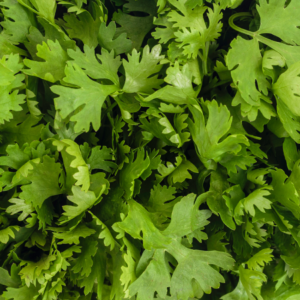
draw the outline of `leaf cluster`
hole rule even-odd
[[[62,0],[1,0],[0,5],[0,295],[0,300],[126,300],[192,300],[196,299],[251,300],[291,300],[300,298],[300,196],[300,155],[298,151],[300,140],[300,49],[299,20],[300,2],[296,0]]]

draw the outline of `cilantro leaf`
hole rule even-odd
[[[300,44],[298,24],[299,20],[298,20],[296,12],[300,7],[298,2],[294,0],[287,5],[282,1],[267,2],[266,0],[260,0],[257,10],[261,18],[260,27],[257,33],[261,34],[270,33],[278,37],[287,43],[294,45],[295,44],[299,45]]]
[[[58,243],[59,244],[73,244],[78,245],[80,242],[79,238],[85,238],[95,233],[95,230],[88,227],[82,224],[81,224],[76,227],[70,231],[67,231],[66,228],[60,228],[62,229],[57,231],[59,232],[54,232],[54,236],[55,238],[63,240]]]
[[[113,85],[106,85],[100,84],[90,79],[80,67],[74,63],[68,63],[65,70],[66,76],[64,79],[65,82],[77,87],[79,88],[74,88],[62,86],[52,86],[51,90],[60,97],[55,99],[55,105],[63,118],[65,118],[80,107],[83,106],[83,109],[72,116],[69,120],[76,122],[75,127],[74,126],[75,132],[88,131],[91,122],[95,131],[96,131],[100,128],[101,112],[101,108],[107,96],[108,96],[117,90],[117,87]]]
[[[19,62],[19,55],[15,54],[16,55],[12,54],[7,57],[3,56],[0,62],[0,104],[2,108],[0,115],[0,124],[4,124],[4,121],[8,121],[13,118],[11,111],[18,111],[22,110],[21,104],[25,103],[24,102],[25,96],[19,93],[18,88],[22,87],[23,81],[25,78],[23,74],[18,74],[22,68],[23,64]]]
[[[152,33],[152,36],[156,39],[158,39],[161,44],[166,43],[171,39],[175,38],[175,31],[173,27],[173,23],[168,21],[168,20],[167,16],[163,15],[165,16],[159,16],[154,22],[154,24],[160,26],[164,26],[165,28],[158,27],[154,30],[156,31]]]
[[[138,2],[134,0],[127,0],[127,2],[124,6],[125,12],[118,11],[113,13],[113,20],[122,27],[117,28],[117,33],[119,37],[122,33],[126,33],[128,37],[132,42],[133,48],[139,50],[144,39],[147,33],[152,29],[153,25],[152,23],[153,17],[156,12],[156,1],[152,0],[141,0]],[[128,14],[126,12],[145,12],[148,16],[137,16]]]
[[[92,270],[93,260],[93,255],[94,257],[97,251],[97,241],[92,240],[88,238],[86,238],[79,244],[82,246],[80,255],[79,256],[75,261],[75,263],[72,269],[73,273],[79,273],[83,276],[89,276]]]
[[[114,58],[113,52],[108,52],[103,48],[101,55],[97,54],[97,59],[95,55],[94,49],[86,45],[84,47],[84,55],[77,47],[75,51],[71,49],[68,50],[68,54],[80,68],[84,69],[86,74],[90,77],[94,79],[110,79],[117,87],[119,84],[119,80],[117,72],[121,64],[119,57]],[[101,64],[97,61],[100,60]]]
[[[24,286],[17,288],[7,288],[7,291],[3,293],[4,299],[8,300],[12,299],[14,300],[18,299],[20,300],[24,300],[28,299],[33,298],[38,295],[38,288],[33,285],[30,285],[30,287]]]
[[[101,148],[100,146],[95,146],[97,147],[92,148],[91,153],[88,159],[87,158],[87,162],[90,166],[90,170],[100,169],[105,171],[110,172],[116,168],[117,167],[116,163],[112,162],[113,157],[113,153],[112,149],[108,148],[105,146]]]
[[[260,251],[250,258],[247,262],[249,269],[258,270],[266,264],[272,260],[273,255],[271,253],[274,251],[271,249],[267,248]]]
[[[262,57],[259,50],[259,45],[257,39],[247,40],[239,37],[231,43],[231,50],[229,51],[226,59],[228,68],[232,70],[231,74],[235,84],[237,85],[242,97],[245,101],[251,105],[258,105],[262,94],[267,95],[268,93],[268,89],[270,86],[262,71]],[[258,87],[257,90],[256,83]]]
[[[151,261],[139,278],[133,282],[130,286],[130,295],[134,295],[137,294],[137,299],[143,299],[147,300],[153,299],[155,293],[156,293],[163,298],[165,298],[167,290],[170,285],[170,276],[167,264],[165,259],[163,250],[156,250],[153,255]],[[154,274],[158,274],[155,277]]]
[[[9,39],[13,42],[18,43],[27,41],[26,36],[31,26],[36,26],[36,22],[33,12],[28,9],[20,4],[19,2],[11,0],[2,1],[0,5],[6,7],[3,9],[3,13],[6,18],[1,23],[1,25],[4,29],[4,33],[9,36]]]
[[[166,102],[177,104],[188,104],[189,102],[188,97],[194,97],[198,94],[193,90],[192,79],[192,74],[188,64],[185,64],[181,70],[179,64],[177,61],[174,66],[167,69],[167,75],[164,80],[170,84],[163,87],[156,91],[151,95],[145,98],[145,101],[150,101],[156,98],[160,99]]]
[[[27,179],[32,182],[28,185],[24,185],[22,188],[22,192],[20,195],[20,197],[29,203],[31,202],[34,207],[41,207],[44,201],[48,198],[52,196],[61,194],[61,190],[58,184],[58,178],[61,172],[61,165],[54,162],[56,161],[48,156],[43,156],[43,162],[37,163],[32,163],[33,168],[28,174]]]
[[[13,203],[13,205],[10,205],[6,210],[6,212],[12,215],[16,214],[21,212],[22,213],[18,216],[18,220],[21,221],[22,221],[28,217],[34,210],[33,206],[31,204],[27,204],[24,200],[16,198],[13,198],[8,201],[11,203]]]
[[[125,197],[128,201],[133,195],[135,184],[135,180],[140,177],[143,173],[148,167],[150,163],[149,155],[145,154],[145,153],[144,149],[141,149],[137,151],[136,158],[133,152],[130,153],[128,163],[126,163],[120,173],[120,185],[125,191]]]
[[[109,51],[114,50],[115,55],[119,55],[120,54],[129,52],[132,48],[132,41],[128,39],[127,38],[127,33],[125,32],[122,33],[116,37],[116,23],[114,22],[110,22],[106,27],[105,23],[101,23],[99,30],[98,37],[98,41],[101,47],[102,47]]]
[[[10,226],[8,227],[0,230],[0,242],[4,244],[7,244],[10,238],[10,236],[13,240],[15,237],[15,231],[18,231],[19,229],[19,227],[17,226]]]
[[[243,286],[249,298],[250,299],[254,299],[254,296],[259,300],[263,299],[260,294],[260,289],[264,281],[266,281],[266,276],[264,273],[257,271],[246,269],[241,266],[239,268],[240,279]]]
[[[64,17],[65,22],[60,20],[62,25],[66,30],[71,38],[79,39],[86,45],[87,45],[91,48],[95,48],[98,43],[97,36],[101,21],[98,18],[94,19],[91,14],[87,10],[77,16],[73,14],[65,14]]]
[[[65,50],[63,49],[58,41],[54,42],[48,39],[47,45],[44,41],[42,45],[37,45],[37,56],[45,60],[45,62],[41,62],[25,59],[24,64],[30,69],[24,69],[23,72],[28,75],[35,76],[51,82],[55,82],[62,79],[64,76],[64,71],[66,63],[69,58]]]
[[[69,221],[79,216],[86,211],[92,207],[98,199],[96,197],[94,193],[89,191],[87,192],[82,191],[79,187],[74,186],[72,189],[73,195],[68,197],[69,201],[70,201],[75,204],[76,204],[76,206],[66,205],[68,206],[63,206],[64,211],[65,211],[62,215],[67,217],[67,221]]]
[[[204,225],[203,220],[197,220],[197,213],[191,218],[196,222],[191,226],[186,226],[182,229],[178,227],[174,228],[175,224],[186,219],[180,219],[184,216],[191,213],[198,208],[199,203],[194,205],[193,204],[195,196],[189,195],[176,204],[174,208],[172,222],[165,232],[160,232],[153,224],[149,213],[139,204],[132,200],[130,202],[130,209],[127,218],[121,222],[115,224],[114,230],[124,230],[135,238],[141,239],[140,231],[143,231],[143,242],[145,249],[152,250],[150,249],[165,248],[179,262],[171,279],[171,292],[181,298],[186,300],[190,296],[195,294],[192,285],[193,278],[196,278],[197,286],[202,291],[209,293],[212,286],[216,288],[223,279],[221,275],[206,263],[216,264],[224,268],[230,268],[232,265],[232,259],[227,255],[220,252],[204,252],[199,250],[190,250],[179,244],[176,244],[180,241],[176,239],[176,235],[188,234],[199,227]],[[211,279],[209,285],[206,277],[200,275],[199,270],[203,270]],[[161,284],[157,283],[154,290],[159,291]],[[189,213],[186,204],[193,209]],[[176,252],[174,247],[181,249],[180,253]],[[196,262],[197,268],[192,267]],[[136,218],[137,214],[143,218]],[[163,281],[167,281],[166,276]],[[218,259],[215,258],[218,253]],[[131,294],[129,286],[129,293]]]
[[[54,0],[46,0],[43,2],[42,2],[35,0],[30,0],[30,2],[22,0],[17,1],[26,7],[40,16],[48,20],[49,22],[54,23],[54,18],[56,10],[56,1]]]
[[[271,184],[273,188],[272,195],[273,196],[275,201],[277,201],[283,205],[291,211],[298,220],[300,217],[299,201],[299,196],[296,190],[294,185],[292,181],[287,181],[287,177],[283,170],[279,169],[280,170],[273,170],[269,172],[272,174],[272,182]]]
[[[205,53],[205,43],[207,42],[216,40],[220,36],[220,32],[222,28],[222,23],[218,23],[222,18],[221,8],[218,4],[214,4],[214,10],[208,7],[208,12],[207,16],[209,20],[209,25],[207,28],[204,21],[205,20],[201,20],[205,11],[205,7],[201,7],[197,6],[193,11],[189,8],[184,10],[184,13],[187,20],[185,22],[180,14],[176,15],[172,12],[169,15],[171,21],[175,22],[174,27],[178,27],[181,29],[173,34],[176,36],[176,41],[181,44],[177,46],[184,49],[183,54],[189,57],[196,58],[200,49]],[[194,18],[193,22],[191,22],[191,18]],[[196,17],[198,11],[199,15]]]
[[[271,194],[266,188],[262,188],[256,190],[249,195],[238,204],[235,209],[235,213],[238,214],[243,214],[242,209],[243,209],[250,214],[250,215],[255,216],[255,211],[254,204],[260,211],[265,212],[265,209],[271,209],[271,201],[264,196],[268,196]]]
[[[300,90],[299,89],[300,82],[299,81],[298,76],[300,72],[300,64],[296,63],[288,68],[288,70],[281,74],[277,81],[273,86],[274,94],[282,100],[292,113],[296,116],[300,116],[300,108],[298,104],[298,100],[299,96],[298,95]]]
[[[132,55],[128,55],[128,61],[123,60],[123,65],[125,70],[126,78],[125,83],[123,87],[123,91],[127,93],[133,93],[137,92],[150,93],[159,88],[162,83],[162,80],[157,78],[157,75],[153,75],[160,71],[162,66],[158,65],[163,56],[160,55],[161,51],[161,46],[159,45],[153,47],[151,53],[148,44],[143,50],[142,58],[140,59],[141,53],[136,51],[135,48],[132,52]]]
[[[193,115],[194,121],[187,119],[193,140],[197,148],[198,154],[200,159],[207,168],[213,165],[213,163],[221,160],[222,156],[228,152],[232,152],[236,154],[240,151],[242,147],[240,144],[249,144],[247,139],[243,134],[228,135],[225,139],[218,143],[221,138],[229,131],[232,121],[230,114],[226,106],[220,105],[219,107],[216,101],[208,102],[207,107],[210,114],[206,123],[202,111],[198,104],[190,105],[189,108]],[[217,121],[221,125],[217,126]]]

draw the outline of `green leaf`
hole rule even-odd
[[[300,159],[300,156],[297,150],[297,146],[295,142],[290,138],[285,138],[283,145],[283,150],[284,154],[288,169],[291,171],[292,171],[295,164],[298,159]]]
[[[255,216],[255,205],[261,212],[265,213],[265,209],[271,209],[271,204],[272,202],[267,198],[264,196],[270,196],[272,192],[268,191],[269,187],[264,187],[256,190],[249,195],[244,199],[239,202],[235,209],[235,214],[240,215],[244,215],[243,210],[244,210],[252,216]]]
[[[131,15],[121,11],[114,12],[113,16],[113,20],[122,27],[117,28],[117,35],[119,36],[125,32],[132,43],[133,48],[139,50],[146,35],[153,27],[153,17],[156,13],[156,1],[152,0],[141,0],[137,1],[133,0],[127,0],[128,3],[125,4],[124,7],[128,13],[133,12],[140,12],[148,14],[146,16],[141,16]]]
[[[11,111],[18,111],[22,110],[21,104],[25,103],[24,102],[25,96],[19,93],[18,89],[22,87],[24,83],[23,82],[25,78],[23,74],[18,74],[23,67],[23,63],[20,63],[20,58],[18,54],[11,54],[8,56],[3,56],[0,62],[0,103],[1,107],[0,118],[0,124],[4,124],[4,121],[8,121],[13,118]]]
[[[248,268],[254,270],[258,271],[268,263],[273,260],[272,259],[273,255],[271,254],[273,251],[273,250],[269,248],[265,248],[254,255],[247,261]]]
[[[81,252],[79,256],[75,261],[72,271],[76,274],[76,273],[80,273],[81,276],[85,276],[85,277],[89,276],[92,270],[93,261],[93,257],[96,255],[97,249],[97,241],[87,238],[85,238],[80,244],[82,248],[81,247]]]
[[[18,170],[19,169],[26,163],[30,160],[30,156],[21,149],[20,148],[18,144],[14,144],[16,145],[8,145],[6,149],[7,156],[1,156],[0,159],[0,165],[10,167],[10,168]]]
[[[288,70],[281,74],[276,82],[273,86],[274,94],[282,100],[284,104],[288,107],[292,114],[299,117],[300,115],[299,95],[300,93],[300,81],[298,76],[300,73],[300,62],[294,64],[288,68]]]
[[[53,83],[62,79],[65,75],[64,71],[66,63],[69,58],[65,50],[63,49],[58,41],[54,42],[48,39],[47,44],[44,41],[42,45],[37,45],[37,55],[40,59],[41,58],[46,62],[33,61],[25,58],[24,63],[29,69],[24,69],[23,72],[28,75],[35,76],[48,81],[53,82]]]
[[[260,289],[262,285],[266,280],[266,275],[258,271],[257,271],[246,269],[242,266],[240,266],[239,269],[239,273],[241,282],[244,288],[245,289],[250,300],[256,300],[254,299],[260,300],[264,300],[261,296]]]
[[[37,0],[30,0],[30,1],[32,5],[31,7],[30,5],[26,4],[29,2],[25,0],[18,0],[18,2],[36,13],[42,17],[46,19],[52,23],[54,23],[54,18],[56,10],[56,1],[54,0],[46,0],[42,2],[41,2]],[[32,6],[34,7],[35,9],[32,8]]]
[[[208,251],[217,251],[226,252],[226,248],[225,246],[229,243],[225,243],[221,241],[226,233],[221,231],[211,236],[207,239],[207,247]]]
[[[89,168],[82,156],[79,145],[75,142],[68,139],[64,139],[60,141],[56,140],[53,141],[53,145],[57,147],[58,151],[61,151],[63,156],[64,164],[66,171],[66,175],[65,183],[68,194],[72,192],[71,191],[73,184],[78,185],[82,185],[82,190],[87,191],[90,186],[90,179]]]
[[[57,244],[74,244],[78,245],[80,243],[79,239],[81,238],[85,238],[95,233],[95,230],[89,228],[83,224],[81,224],[79,225],[70,231],[67,231],[66,229],[63,231],[58,230],[58,232],[54,232],[54,237],[62,240]],[[64,228],[59,228],[62,229]]]
[[[149,201],[147,203],[147,209],[151,212],[157,212],[162,214],[167,217],[170,217],[174,206],[178,200],[174,200],[175,198],[174,194],[176,193],[176,188],[172,187],[162,186],[158,184],[154,186],[151,190]]]
[[[229,172],[236,173],[238,168],[245,170],[249,167],[250,167],[255,164],[256,160],[250,153],[246,151],[245,147],[243,147],[243,149],[237,154],[236,155],[232,154],[228,154],[226,155],[220,160],[220,164],[226,167],[227,171]],[[257,152],[260,154],[260,151]]]
[[[41,118],[36,118],[29,114],[26,114],[26,110],[21,110],[23,111],[13,113],[13,119],[9,122],[3,123],[5,124],[0,124],[0,136],[2,136],[2,139],[0,143],[0,153],[5,153],[5,148],[10,144],[14,144],[16,141],[21,147],[25,143],[30,143],[35,140],[40,139],[41,131],[44,126],[43,124],[37,125]]]
[[[186,124],[185,122],[189,115],[185,114],[174,115],[174,126],[180,138],[181,142],[179,145],[180,148],[185,142],[186,142],[190,141],[189,136],[190,138],[190,133],[186,131],[184,131],[188,126],[187,122]]]
[[[10,275],[7,270],[3,268],[0,268],[0,284],[8,287],[17,288],[20,284],[21,283],[20,278],[18,274],[20,270],[20,268],[15,265],[17,264],[12,264],[11,269]]]
[[[199,200],[201,200],[201,196],[197,198],[195,203],[195,194],[189,194],[181,199],[178,203],[176,203],[172,212],[172,216],[170,224],[164,232],[165,235],[176,236],[180,237],[188,235],[209,224],[210,223],[206,220],[211,216],[211,212],[208,210],[198,210],[199,204]]]
[[[74,14],[65,14],[64,17],[65,22],[61,21],[62,25],[68,33],[70,38],[75,39],[80,39],[83,43],[91,48],[97,47],[98,43],[97,37],[99,28],[101,23],[100,18],[94,19],[91,14],[87,10],[77,16]]]
[[[257,8],[259,14],[261,19],[260,23],[260,27],[257,33],[262,34],[269,33],[278,37],[285,42],[293,45],[300,44],[299,31],[298,25],[300,25],[296,11],[300,8],[299,2],[294,0],[286,5],[285,1],[281,0],[269,2],[265,0],[261,0]]]
[[[205,28],[206,28],[205,23],[203,16],[203,15],[207,9],[208,8],[203,6],[201,7],[197,6],[193,10],[192,7],[188,7],[184,1],[180,0],[170,0],[169,2],[178,9],[178,11],[174,10],[172,10],[168,15],[168,19],[169,17],[170,21],[175,22],[174,27],[179,28],[184,28],[184,27],[196,29],[200,32]]]
[[[300,188],[298,184],[298,178],[300,169],[299,166],[299,159],[294,165],[289,180],[290,181],[293,183],[295,188],[296,188],[298,195],[300,194]]]
[[[112,149],[105,147],[97,146],[93,148],[92,149],[92,150],[87,162],[90,166],[90,170],[100,169],[105,171],[108,172],[112,172],[112,170],[116,169],[117,165],[113,162],[111,161],[113,158],[113,153]]]
[[[2,10],[5,17],[5,20],[1,22],[1,26],[4,28],[3,33],[9,36],[9,40],[15,43],[27,42],[26,36],[31,26],[36,26],[36,21],[33,14],[30,10],[23,6],[15,0],[5,0],[0,3],[0,5],[6,8]]]
[[[167,16],[163,15],[164,16],[160,16],[154,20],[154,24],[158,26],[163,26],[166,28],[156,27],[155,32],[152,33],[152,35],[155,39],[159,40],[160,43],[163,44],[167,43],[169,40],[175,38],[175,30],[173,27],[173,23],[169,22]]]
[[[0,257],[0,300],[109,300],[188,300],[203,299],[250,300],[298,300],[300,293],[300,233],[300,162],[298,148],[300,142],[299,75],[300,47],[298,11],[298,0],[137,0],[0,0]]]
[[[220,299],[225,300],[238,300],[243,299],[247,300],[250,298],[248,298],[246,290],[245,290],[241,281],[240,279],[238,283],[238,284],[235,289],[231,292],[221,297]]]
[[[86,45],[84,47],[84,55],[78,47],[77,47],[75,51],[71,49],[68,50],[68,54],[80,68],[82,68],[88,76],[94,79],[106,79],[110,80],[117,86],[119,86],[119,78],[117,73],[119,68],[121,64],[120,57],[114,58],[113,51],[109,52],[102,48],[102,53],[95,56],[95,50]],[[99,60],[101,63],[100,65]]]
[[[0,242],[4,244],[7,244],[10,238],[10,236],[13,240],[15,237],[15,231],[17,231],[19,230],[19,226],[10,226],[4,229],[0,230]]]
[[[43,18],[38,18],[39,24],[42,25],[43,30],[40,30],[33,26],[29,28],[29,33],[27,36],[28,41],[24,42],[25,47],[26,47],[34,60],[41,60],[37,55],[37,46],[46,43],[50,40],[55,42],[56,40],[60,44],[61,48],[65,51],[70,48],[74,49],[76,45],[75,41],[71,40],[65,33],[62,29],[54,24],[49,23],[48,21]]]
[[[141,177],[144,181],[152,174],[153,170],[157,170],[157,169],[161,162],[161,155],[158,155],[159,151],[153,150],[149,155],[150,163],[147,169],[142,173]]]
[[[233,213],[229,209],[227,205],[223,196],[223,192],[227,190],[229,187],[226,174],[222,170],[218,170],[211,173],[210,186],[210,194],[208,195],[207,204],[214,214],[219,215],[226,226],[232,230],[236,230],[236,226],[233,220]]]
[[[189,161],[185,159],[183,161],[180,156],[179,158],[181,159],[177,161],[178,163],[177,167],[168,177],[168,182],[172,184],[181,183],[182,183],[187,179],[192,179],[192,175],[188,172],[190,171],[194,173],[198,173],[198,169]]]
[[[180,142],[180,138],[166,116],[161,116],[160,114],[158,119],[158,117],[149,116],[149,118],[148,119],[144,117],[139,119],[142,124],[140,127],[146,131],[143,132],[143,136],[144,140],[149,141],[153,139],[155,137],[161,140],[167,145],[171,146],[176,145]]]
[[[271,77],[273,82],[275,82],[276,81],[278,77],[278,73],[276,69],[276,66],[278,66],[282,68],[285,66],[286,62],[284,57],[276,51],[272,50],[267,50],[266,52],[265,50],[263,57],[263,61],[262,65],[264,74],[269,76]]]
[[[47,199],[52,196],[61,194],[62,192],[58,184],[58,179],[60,175],[61,171],[61,166],[59,163],[55,163],[55,159],[53,159],[48,156],[43,156],[43,162],[37,163],[32,162],[33,169],[29,171],[27,178],[31,183],[27,185],[22,186],[22,192],[20,195],[21,199],[23,199],[28,203],[32,203],[35,208],[42,206],[43,202]]]
[[[207,168],[213,167],[214,163],[220,161],[225,154],[229,152],[237,154],[242,148],[241,144],[248,145],[248,140],[243,134],[232,134],[228,136],[220,142],[220,139],[226,135],[230,129],[232,122],[232,118],[229,111],[226,106],[220,105],[220,107],[215,100],[207,103],[207,107],[209,112],[209,116],[206,123],[202,111],[198,104],[190,105],[189,108],[193,115],[194,121],[190,119],[187,120],[192,137],[198,152],[199,158]]]
[[[139,278],[132,283],[129,288],[130,296],[137,294],[137,300],[152,300],[156,292],[160,297],[165,298],[168,289],[170,285],[170,275],[166,259],[165,258],[165,254],[163,250],[156,250],[153,255],[149,264],[144,271],[139,277]]]
[[[63,81],[79,88],[75,88],[60,86],[52,86],[51,90],[56,94],[60,96],[54,100],[56,108],[64,119],[70,114],[74,112],[74,113],[70,120],[76,122],[75,127],[74,126],[75,132],[88,131],[90,127],[91,122],[95,131],[99,130],[101,118],[101,108],[107,96],[108,96],[117,90],[117,87],[113,85],[103,85],[91,80],[80,67],[73,63],[68,63],[65,70],[66,76]],[[82,105],[83,107],[81,111],[77,112]]]
[[[19,288],[7,288],[7,292],[6,290],[3,294],[4,299],[7,300],[23,300],[34,299],[34,297],[38,296],[38,288],[33,285],[30,285],[30,287],[24,286],[23,286]]]
[[[6,210],[7,213],[13,215],[14,215],[21,212],[21,213],[18,217],[18,221],[22,221],[26,219],[33,211],[34,213],[34,207],[30,204],[32,203],[28,204],[24,200],[17,198],[13,198],[8,201],[11,203],[13,203],[13,205],[10,205]]]
[[[84,294],[86,295],[90,294],[93,290],[96,283],[97,288],[96,289],[98,298],[101,299],[102,295],[104,294],[103,290],[103,286],[105,275],[105,266],[106,268],[105,254],[104,249],[100,248],[99,246],[96,253],[94,256],[93,264],[89,276],[85,277],[81,283],[80,284],[81,287],[84,287]]]
[[[133,49],[132,54],[127,56],[129,61],[123,60],[123,64],[125,71],[126,78],[125,83],[123,89],[124,92],[129,93],[141,92],[146,93],[153,93],[154,89],[158,89],[163,82],[162,80],[157,78],[159,76],[153,75],[160,71],[162,67],[159,63],[164,57],[160,55],[161,51],[161,46],[157,45],[153,47],[150,53],[150,48],[147,44],[143,50],[142,58],[140,60],[141,53]]]
[[[290,66],[299,61],[300,57],[300,47],[298,46],[287,45],[287,44],[271,40],[257,34],[256,38],[261,42],[268,46],[279,53],[285,58],[287,66]]]
[[[192,83],[192,74],[190,68],[188,64],[185,64],[181,69],[177,61],[174,66],[170,66],[166,71],[167,75],[164,80],[169,84],[163,87],[156,91],[151,95],[145,98],[144,101],[151,101],[157,98],[169,103],[180,104],[190,104],[189,97],[196,97],[198,93],[194,91]]]
[[[171,219],[172,221],[169,226],[164,232],[160,232],[152,223],[150,214],[139,204],[131,199],[129,202],[130,207],[128,216],[121,222],[115,224],[113,229],[118,230],[122,236],[122,230],[124,230],[134,238],[143,239],[143,242],[144,248],[149,250],[156,249],[165,249],[179,262],[171,279],[171,293],[179,298],[187,300],[190,296],[196,296],[192,283],[196,278],[197,286],[197,291],[211,292],[211,287],[217,288],[222,281],[223,283],[223,277],[208,264],[215,264],[226,269],[232,267],[233,261],[226,253],[211,251],[212,252],[188,249],[181,244],[178,238],[182,235],[188,234],[205,225],[207,216],[202,218],[205,213],[197,210],[201,200],[201,197],[193,207],[195,196],[190,194],[175,205]],[[185,224],[186,216],[192,212],[192,224]],[[182,228],[175,224],[184,224]],[[158,285],[154,288],[158,290]],[[141,236],[141,231],[143,234],[143,238]],[[163,287],[167,286],[164,283]]]
[[[249,104],[253,106],[259,106],[262,93],[267,96],[268,92],[268,89],[270,86],[262,71],[262,57],[260,53],[258,41],[256,39],[248,40],[239,37],[231,42],[231,49],[228,53],[226,58],[226,62],[228,67],[231,71],[231,75],[236,86],[237,86],[240,93],[243,99]],[[256,86],[257,83],[258,89]]]
[[[27,262],[23,261],[20,266],[27,265],[20,270],[21,279],[25,280],[26,285],[29,286],[32,284],[36,285],[37,282],[42,282],[43,280],[44,275],[43,277],[45,271],[49,269],[50,265],[51,262],[55,260],[55,256],[53,255],[48,255],[50,256],[43,255],[41,259],[39,261],[35,262]]]
[[[300,204],[299,196],[292,181],[287,181],[287,176],[284,172],[283,170],[279,169],[275,170],[271,170],[270,172],[272,176],[272,182],[271,184],[273,188],[272,195],[271,195],[275,202],[276,201],[277,201],[283,205],[292,212],[294,216],[298,219],[300,218],[300,213],[299,202]]]
[[[148,167],[150,164],[150,160],[148,155],[146,154],[145,156],[145,150],[143,149],[139,149],[136,153],[136,159],[133,151],[129,155],[129,159],[128,163],[126,163],[120,172],[120,185],[125,191],[125,199],[128,200],[132,198],[134,190],[135,184],[135,180],[139,178]]]
[[[157,180],[155,181],[159,183],[166,177],[168,177],[168,181],[169,185],[172,185],[178,183],[182,183],[187,179],[192,179],[192,175],[188,172],[191,171],[194,173],[198,173],[198,169],[189,161],[187,159],[180,157],[182,156],[177,156],[175,165],[174,166],[171,162],[167,162],[165,167],[165,164],[160,164],[157,169],[160,174],[161,175],[156,175]]]
[[[207,7],[208,11],[207,16],[209,20],[209,26],[207,27],[204,20],[203,13],[207,10],[203,7],[197,7],[192,11],[190,6],[188,9],[182,11],[186,18],[193,18],[199,13],[197,21],[191,22],[183,21],[183,16],[175,15],[173,11],[169,14],[171,22],[175,22],[174,27],[179,27],[178,31],[173,34],[177,37],[176,41],[180,43],[178,47],[184,49],[183,54],[189,57],[196,58],[200,49],[205,53],[205,46],[206,42],[210,42],[216,40],[220,35],[222,28],[222,24],[220,21],[223,15],[221,12],[221,6],[214,4],[213,9]]]
[[[283,127],[288,134],[295,142],[300,143],[300,133],[299,135],[300,129],[300,117],[294,115],[290,110],[283,102],[281,99],[277,99],[277,110],[279,118],[283,126]],[[285,137],[287,136],[286,134]]]
[[[121,33],[120,35],[116,36],[116,23],[112,21],[106,26],[104,22],[100,25],[98,36],[98,41],[100,46],[104,48],[110,52],[110,51],[114,50],[115,55],[119,55],[120,54],[129,52],[132,48],[132,41],[127,38],[127,33],[125,32]]]
[[[216,265],[226,269],[232,267],[233,261],[230,256],[222,252],[214,251],[193,251],[190,255],[186,256],[184,260],[180,261],[180,262],[174,272],[171,281],[171,293],[176,295],[182,299],[188,300],[190,295],[193,297],[203,293],[202,291],[209,294],[211,293],[211,288],[219,288],[221,281],[223,284],[224,279],[210,264]],[[198,289],[198,293],[195,293],[194,286],[194,279],[196,282],[196,288]]]
[[[66,222],[64,216],[62,219],[62,224],[75,218],[79,216],[83,213],[87,211],[89,209],[95,204],[98,199],[97,197],[96,199],[95,193],[90,191],[85,192],[83,191],[78,187],[74,186],[72,189],[73,196],[68,196],[68,200],[75,204],[76,204],[76,206],[72,205],[73,206],[69,205],[63,206],[64,212],[62,215],[67,217],[67,218]]]
[[[128,294],[128,285],[136,280],[136,276],[135,272],[136,262],[139,258],[139,256],[138,249],[131,243],[125,237],[123,240],[127,248],[127,250],[123,255],[125,266],[121,266],[122,274],[120,277],[121,284],[124,286],[124,290],[125,294]]]
[[[109,229],[102,221],[93,214],[90,211],[90,213],[95,221],[96,225],[101,226],[101,230],[102,230],[98,237],[100,239],[104,239],[104,241],[103,241],[105,246],[108,247],[110,246],[110,250],[112,251],[114,249],[116,242]]]

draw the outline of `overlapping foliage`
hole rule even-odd
[[[0,244],[1,261],[0,274],[0,300],[7,300],[109,300],[187,300],[198,299],[247,300],[294,300],[300,298],[300,197],[300,155],[297,148],[300,141],[300,67],[299,0],[271,0],[110,0],[1,0],[0,64]]]

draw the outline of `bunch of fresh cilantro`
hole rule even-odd
[[[220,299],[225,300],[300,300],[300,151],[300,35],[300,0],[14,0],[0,0],[0,226],[0,300],[164,300]]]

